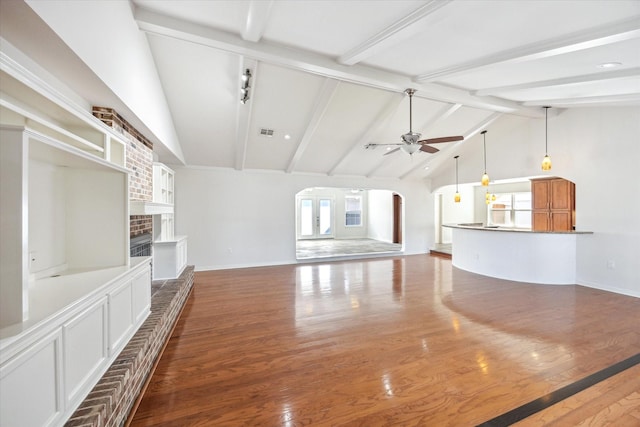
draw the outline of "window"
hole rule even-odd
[[[496,194],[496,199],[489,204],[488,209],[488,225],[502,226],[516,228],[531,228],[531,192],[520,192],[518,193],[510,193]]]
[[[345,199],[345,226],[362,226],[362,196],[346,196]]]

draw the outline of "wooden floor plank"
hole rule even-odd
[[[132,426],[226,425],[231,426],[429,425],[446,426],[477,425],[561,388],[640,352],[640,299],[578,286],[546,286],[497,280],[454,269],[448,259],[419,255],[393,258],[213,271],[197,273],[193,292],[133,420]],[[606,404],[606,414],[593,413],[592,425],[614,418],[638,420],[634,389]],[[593,403],[589,398],[563,404],[568,412]],[[546,417],[567,417],[563,411]]]

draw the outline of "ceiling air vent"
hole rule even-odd
[[[261,136],[272,137],[274,134],[274,130],[272,129],[261,128],[260,130],[260,134]]]

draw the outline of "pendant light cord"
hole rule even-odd
[[[412,98],[414,91],[413,89],[407,89],[407,92],[410,98],[410,133],[412,133]]]
[[[484,173],[486,174],[486,135],[487,131],[486,130],[482,132],[483,136],[483,149],[484,167]]]
[[[551,108],[547,106],[543,107],[545,108],[545,156],[549,155],[548,154],[548,116],[547,118],[548,109]]]
[[[456,180],[456,192],[458,192],[458,157],[460,156],[456,156],[454,157],[456,162],[455,168]]]

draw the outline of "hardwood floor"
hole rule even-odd
[[[492,279],[452,268],[450,259],[420,255],[405,257],[201,272],[196,274],[194,290],[132,422],[132,426],[322,426],[339,425],[372,426],[472,426],[483,423],[628,358],[640,353],[640,299],[578,286],[543,286]],[[639,369],[637,365],[522,421],[520,425],[606,425],[627,426],[640,425]]]

